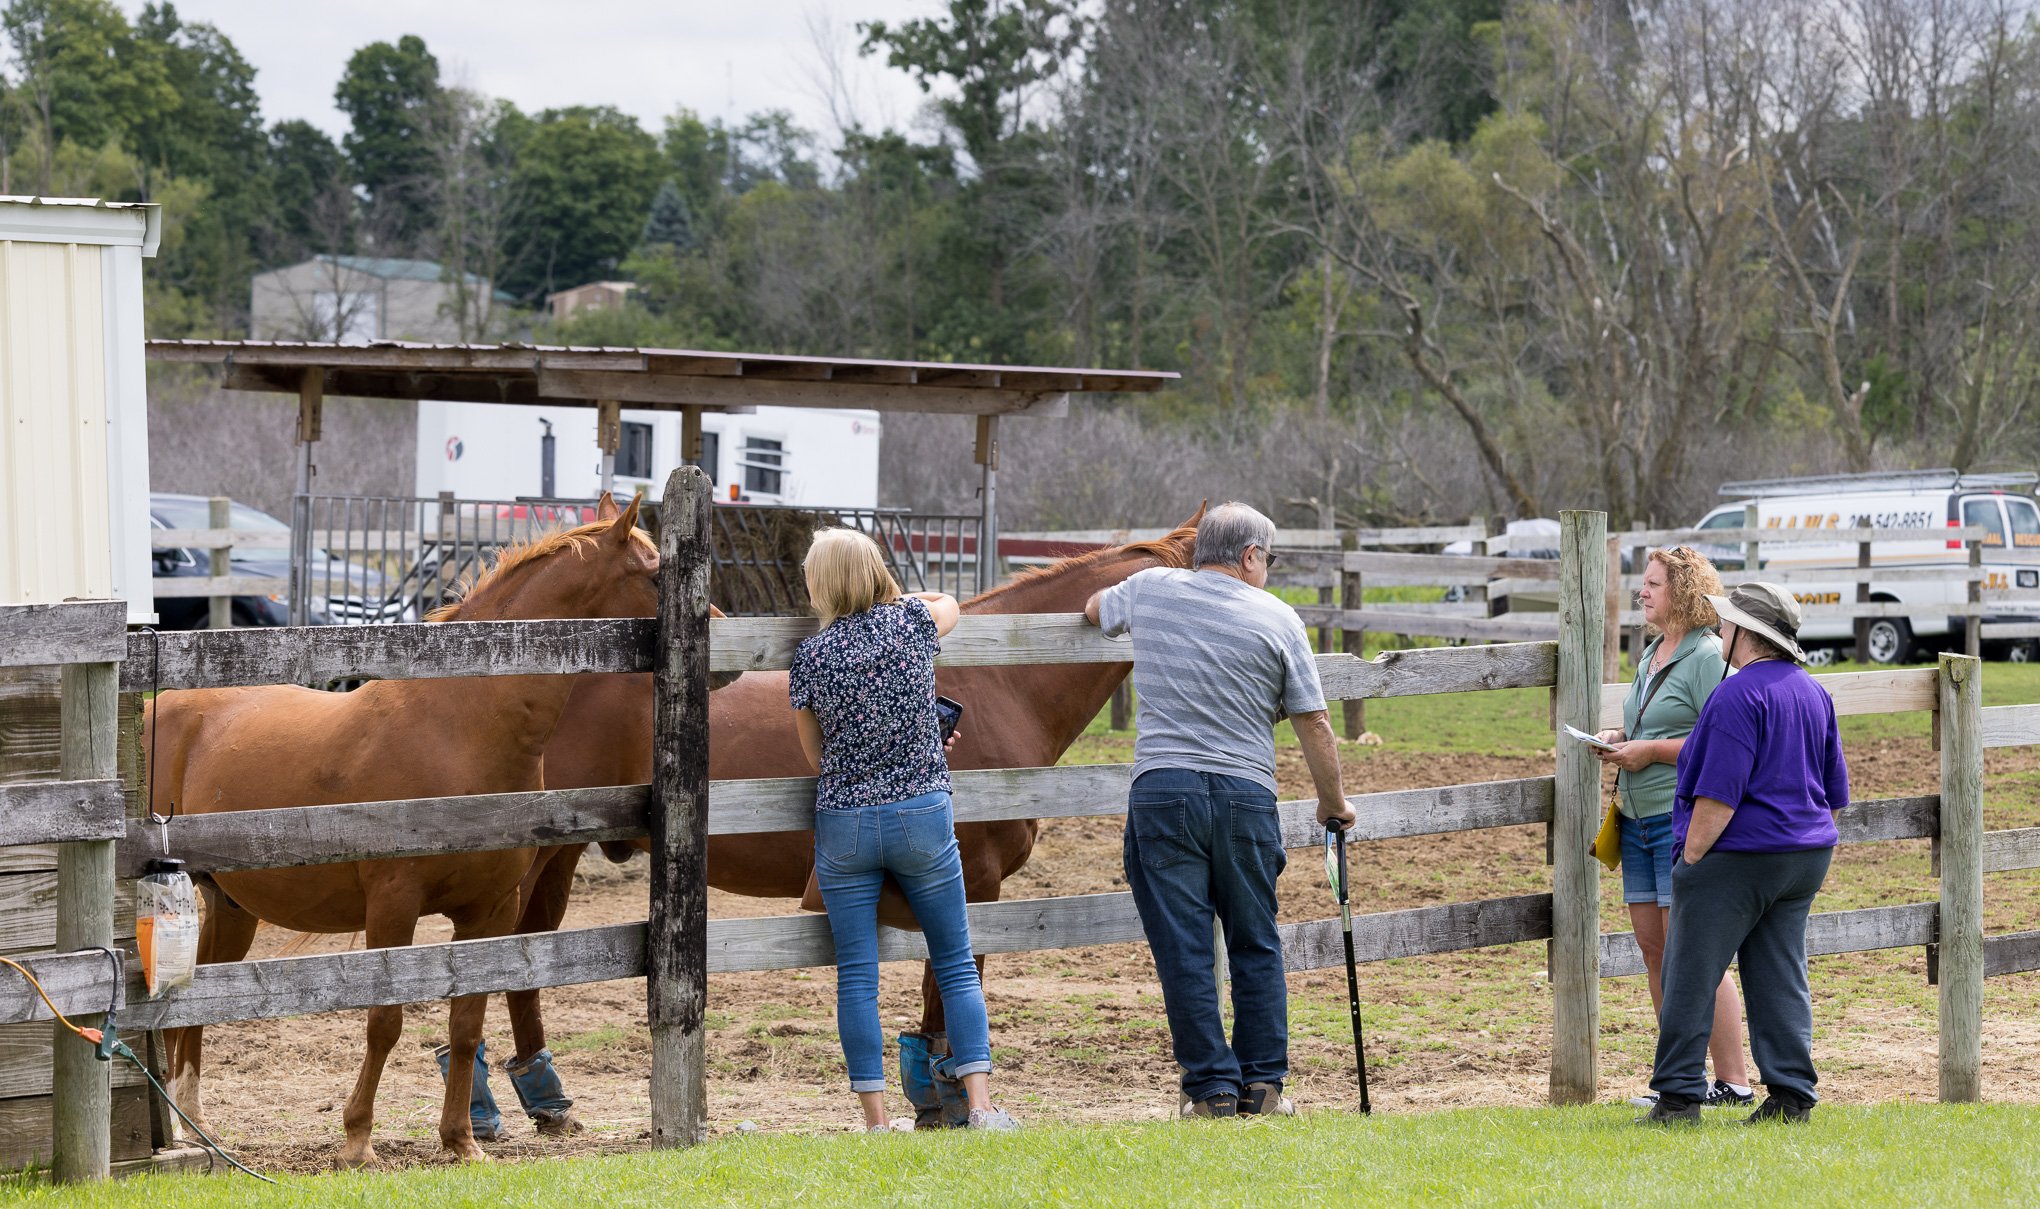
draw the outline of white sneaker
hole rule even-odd
[[[1644,1109],[1649,1109],[1655,1107],[1659,1099],[1658,1092],[1649,1092],[1636,1096],[1630,1097],[1627,1102],[1631,1106]]]
[[[996,1108],[970,1110],[968,1120],[968,1129],[998,1132],[1017,1131],[1022,1128],[1021,1124],[1004,1110]]]

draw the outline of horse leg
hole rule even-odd
[[[506,992],[505,998],[515,1041],[513,1061],[505,1066],[520,1101],[541,1134],[561,1137],[582,1131],[583,1126],[570,1112],[572,1101],[565,1094],[547,1046],[539,990]],[[541,862],[527,881],[516,933],[531,934],[555,931],[560,926],[570,898],[575,870],[586,846],[575,844],[541,853]]]
[[[377,1157],[372,1144],[374,1100],[385,1064],[403,1029],[403,1006],[387,1005],[367,1009],[366,1050],[357,1081],[345,1105],[343,1115],[345,1139],[336,1161],[342,1166],[357,1167],[374,1163]],[[364,931],[367,948],[407,947],[413,943],[419,912],[416,897],[399,900],[387,893],[371,893]],[[469,1092],[475,1044],[471,1042],[464,1056],[459,1058],[447,1083],[459,1082],[465,1128],[464,1108]]]
[[[475,1060],[482,1038],[488,995],[484,993],[454,997],[449,1004],[448,1066],[439,1132],[443,1148],[460,1160],[487,1161],[489,1156],[480,1148],[473,1135],[470,1108]],[[517,924],[520,907],[520,894],[507,892],[494,908],[480,918],[469,916],[455,919],[454,941],[509,935]]]
[[[216,887],[205,883],[203,890],[205,907],[196,954],[197,963],[203,965],[240,961],[247,955],[258,927],[258,919]],[[203,1026],[193,1026],[165,1031],[166,1056],[175,1102],[197,1127],[210,1135],[215,1132],[203,1114],[200,1087],[203,1040]],[[183,1122],[173,1122],[177,1134],[183,1134]]]

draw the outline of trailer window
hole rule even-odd
[[[2040,548],[2040,509],[2031,500],[2007,498],[2004,503],[2011,522],[2012,545],[2021,548]]]
[[[776,496],[782,495],[785,474],[786,454],[783,441],[769,438],[746,437],[740,460],[743,473],[743,488],[745,492]]]
[[[1963,501],[1963,519],[1965,526],[1982,526],[1986,530],[1983,544],[1987,547],[2006,547],[2003,520],[1995,498],[1979,498]]]
[[[696,463],[705,473],[712,484],[719,484],[719,453],[720,433],[704,430],[700,435],[701,449],[701,457]]]
[[[653,426],[645,423],[622,422],[619,445],[614,468],[615,475],[644,479],[653,478]]]

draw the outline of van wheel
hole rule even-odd
[[[1901,618],[1877,618],[1872,620],[1868,630],[1868,652],[1872,662],[1887,665],[1902,663],[1911,652],[1912,634],[1908,620]]]
[[[1837,647],[1824,645],[1807,648],[1807,654],[1806,665],[1814,667],[1830,667],[1839,662],[1840,653]]]

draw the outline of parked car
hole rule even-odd
[[[390,605],[384,575],[337,559],[321,547],[310,551],[314,596],[307,617],[312,625],[350,622],[415,620],[401,605]],[[232,624],[237,627],[288,625],[289,549],[284,546],[236,548],[230,556],[229,574],[236,577],[274,579],[274,592],[232,597],[230,607]],[[150,503],[151,528],[186,530],[211,528],[209,500],[200,496],[152,493]],[[209,628],[209,598],[158,596],[155,603],[161,629],[172,630]],[[207,578],[210,574],[208,551],[195,548],[163,547],[152,551],[154,576]],[[230,503],[228,527],[237,530],[290,532],[287,523],[239,501]]]

